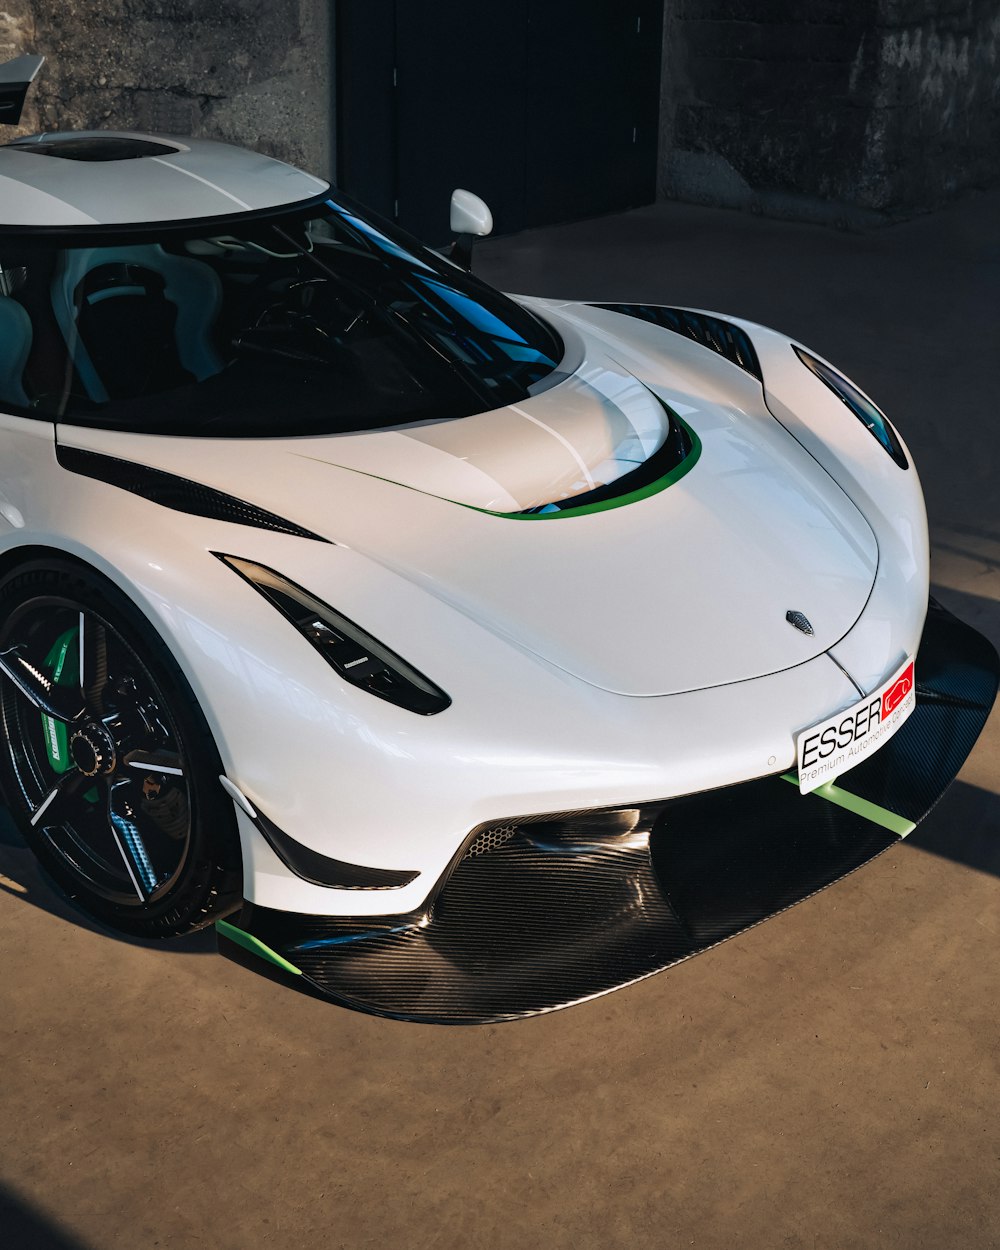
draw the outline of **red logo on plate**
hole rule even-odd
[[[883,696],[881,714],[881,719],[883,723],[889,715],[906,699],[913,687],[913,663],[911,662],[892,686]]]

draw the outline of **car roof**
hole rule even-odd
[[[265,155],[215,141],[111,131],[66,131],[22,137],[0,147],[0,228],[66,228],[200,220],[280,207],[313,199],[330,189],[327,182]]]

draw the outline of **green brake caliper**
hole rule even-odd
[[[73,688],[79,684],[79,631],[76,626],[65,632],[57,639],[46,658],[45,666],[51,673],[54,684]],[[69,749],[69,732],[65,724],[42,713],[41,718],[46,751],[50,765],[55,773],[61,774],[68,770],[73,764]],[[89,802],[96,802],[100,795],[95,785],[83,797]]]
[[[46,667],[51,673],[55,685],[77,687],[79,679],[78,628],[68,630],[57,639],[45,660]],[[64,773],[72,764],[69,749],[68,726],[42,713],[42,724],[46,750],[51,767],[57,773]]]

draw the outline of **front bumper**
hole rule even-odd
[[[298,915],[247,904],[233,922],[219,925],[222,952],[337,1003],[375,1014],[436,1023],[477,1023],[512,1019],[565,1007],[629,984],[694,955],[793,905],[852,871],[905,836],[928,813],[960,769],[985,724],[996,695],[1000,660],[988,641],[932,601],[916,663],[918,705],[906,723],[884,747],[836,783],[803,797],[791,777],[773,776],[706,793],[628,808],[522,817],[475,829],[432,896],[417,914],[357,920]]]

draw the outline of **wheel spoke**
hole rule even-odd
[[[42,817],[47,815],[52,823],[57,824],[61,823],[59,819],[60,811],[64,806],[65,800],[71,797],[80,786],[83,779],[77,770],[73,769],[64,773],[56,784],[43,798],[34,811],[30,818],[30,824],[35,827],[41,821]]]
[[[112,781],[109,790],[109,823],[112,835],[120,851],[130,878],[139,898],[144,901],[151,896],[157,885],[156,874],[136,821],[136,811],[128,793],[133,784],[131,780]]]
[[[163,750],[146,751],[140,750],[133,750],[124,757],[124,763],[129,767],[148,773],[157,773],[175,776],[184,776],[184,771],[179,753]]]
[[[53,864],[82,897],[141,916],[174,888],[188,865],[192,828],[194,760],[189,756],[171,714],[169,702],[128,630],[119,631],[113,615],[92,601],[50,592],[31,595],[4,618],[0,649],[0,739],[14,784],[10,789],[23,814],[27,834],[59,862]]]
[[[81,611],[79,615],[79,669],[80,697],[86,708],[95,719],[103,716],[104,706],[103,694],[108,680],[107,640],[104,625]]]
[[[83,716],[85,710],[82,692],[58,685],[23,657],[18,646],[0,653],[0,670],[39,711],[64,724],[73,724]]]

